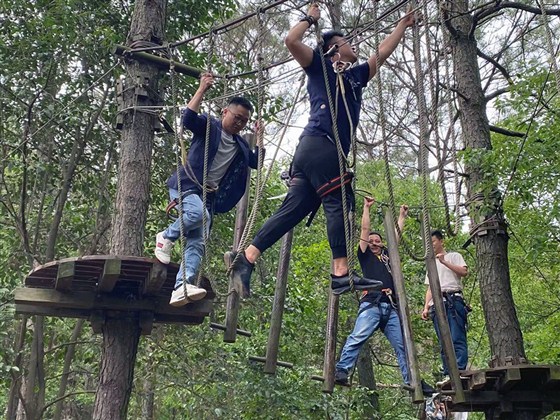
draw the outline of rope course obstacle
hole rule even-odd
[[[124,256],[85,256],[54,261],[38,267],[29,273],[24,288],[15,290],[16,313],[84,318],[89,319],[95,332],[100,332],[105,318],[115,313],[136,317],[143,334],[150,334],[154,323],[200,324],[212,309],[212,300],[217,291],[201,277],[201,285],[208,290],[206,299],[178,308],[167,305],[178,269],[176,264],[163,265],[151,258]],[[560,366],[521,365],[459,373],[444,309],[431,243],[427,193],[429,132],[427,119],[431,116],[437,132],[436,85],[433,73],[437,58],[428,55],[428,72],[431,95],[431,110],[427,108],[424,89],[419,30],[415,27],[413,48],[418,84],[421,171],[423,180],[422,217],[424,255],[416,258],[426,261],[439,323],[442,329],[443,345],[453,381],[442,387],[442,393],[448,396],[450,410],[493,412],[497,418],[506,418],[518,405],[529,406],[542,413],[560,410]],[[176,48],[197,39],[208,38],[210,45],[208,65],[211,71],[214,37],[256,15],[259,20],[259,45],[261,49],[266,29],[262,18],[267,10],[282,5],[287,0],[280,0],[202,34],[164,46],[133,48],[116,45],[115,54],[133,60],[149,62],[161,69],[171,71],[174,131],[177,142],[177,163],[186,161],[180,158],[180,130],[177,126],[175,73],[199,77],[203,70],[174,61],[172,54]],[[397,288],[411,373],[414,402],[421,402],[420,378],[397,248],[395,203],[390,174],[386,123],[383,106],[381,70],[378,62],[376,85],[390,202],[384,220]],[[265,362],[265,372],[275,374],[277,366],[291,367],[290,363],[277,361],[292,234],[290,230],[283,242],[266,358],[252,357],[254,361]],[[261,198],[270,172],[263,177],[262,172],[264,155],[260,153],[253,207],[248,216],[249,186],[237,209],[233,249],[244,250],[255,223]],[[323,374],[323,391],[333,392],[339,296],[329,294]],[[225,325],[213,324],[215,328],[225,330],[224,341],[234,342],[237,334],[246,336],[251,334],[238,328],[239,292],[231,280],[227,296],[227,313]],[[258,56],[258,69],[220,77],[224,79],[257,75],[257,84],[247,90],[258,89],[257,119],[261,119],[264,106],[264,87],[278,80],[274,78],[265,79],[263,72],[292,60],[283,59],[265,66],[260,50]],[[460,188],[458,178],[453,109],[453,92],[448,88],[448,108],[449,132],[453,145],[452,156],[455,178],[455,232],[459,224],[458,212]],[[378,17],[376,1],[374,21],[358,28],[348,41],[373,29],[377,49],[379,45],[379,21],[410,2],[403,0]],[[344,221],[350,270],[353,264],[355,230],[354,221],[350,219]],[[443,176],[443,158],[439,149],[437,153],[448,227],[452,231]],[[164,106],[134,107],[130,111],[155,112],[168,107]],[[347,164],[340,155],[342,195],[346,198],[343,169]],[[330,112],[335,115],[332,92],[328,91]],[[241,92],[233,91],[212,99],[216,101]],[[552,42],[547,25],[547,40],[554,61]],[[445,65],[446,85],[451,86],[447,61]],[[150,52],[169,50],[169,57],[163,57]],[[424,33],[428,52],[430,36],[426,24]],[[143,82],[138,80],[136,95],[142,95]],[[257,143],[262,144],[262,131],[257,130]],[[206,147],[204,175],[208,172]],[[181,223],[181,256],[184,245]],[[335,139],[341,148],[335,123]],[[418,9],[428,10],[426,1]],[[344,199],[344,212],[349,213],[347,204]],[[255,144],[255,138],[248,137],[249,143]],[[299,70],[288,73],[288,78],[296,74]],[[558,67],[554,67],[558,84]],[[204,226],[205,233],[208,222],[205,217]],[[207,190],[203,187],[205,204]],[[436,134],[436,148],[440,147]],[[445,43],[444,59],[448,47]]]

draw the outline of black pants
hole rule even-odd
[[[288,193],[281,206],[265,223],[257,234],[252,243],[259,251],[263,252],[275,243],[287,232],[295,226],[322,203],[327,221],[327,232],[333,258],[347,257],[346,243],[344,228],[344,218],[341,188],[337,189],[321,199],[316,192],[318,188],[340,175],[337,148],[327,137],[303,136],[297,147],[292,164],[292,180]],[[348,183],[346,187],[347,202],[349,211],[354,209],[354,196],[351,188]]]

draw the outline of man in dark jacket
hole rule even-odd
[[[226,261],[235,261],[232,272],[234,280],[242,284],[245,297],[250,294],[250,277],[257,258],[309,214],[315,212],[322,204],[326,217],[328,238],[333,260],[331,275],[331,286],[334,294],[340,294],[350,291],[352,287],[357,290],[378,290],[383,286],[380,281],[361,277],[349,270],[344,219],[349,216],[343,212],[345,206],[349,211],[355,203],[350,183],[351,175],[346,171],[346,167],[340,168],[339,145],[345,158],[349,152],[354,134],[358,126],[363,90],[376,73],[377,69],[392,53],[399,44],[407,28],[417,22],[414,13],[408,13],[401,19],[394,30],[379,45],[379,56],[373,55],[364,63],[354,66],[358,58],[350,43],[339,31],[323,32],[321,45],[314,49],[304,43],[303,38],[308,29],[320,20],[320,12],[317,4],[312,4],[306,17],[291,28],[284,42],[296,61],[304,70],[308,79],[307,85],[310,107],[309,121],[303,131],[293,159],[290,186],[286,198],[275,214],[267,220],[248,247],[240,252],[236,260],[233,252],[226,253]],[[336,145],[333,121],[335,121],[340,143]],[[341,187],[342,183],[346,184],[344,198]],[[331,115],[331,106],[336,110],[335,115]],[[327,95],[327,85],[331,95]],[[341,178],[341,168],[344,174]]]
[[[167,181],[172,200],[182,200],[182,217],[169,225],[167,229],[157,234],[156,238],[155,257],[164,264],[170,263],[172,247],[180,236],[180,224],[182,219],[186,245],[184,251],[184,261],[177,275],[175,286],[170,302],[171,306],[182,306],[191,301],[202,299],[207,292],[193,284],[195,280],[204,252],[204,234],[208,235],[211,218],[214,213],[223,213],[232,209],[244,194],[249,168],[257,168],[257,153],[250,150],[249,144],[238,134],[247,125],[253,108],[250,102],[242,97],[233,97],[223,111],[221,120],[210,117],[210,130],[208,150],[208,172],[206,177],[207,201],[205,209],[202,201],[204,154],[208,116],[198,112],[205,93],[213,84],[213,75],[204,73],[201,77],[200,86],[182,114],[182,124],[193,133],[192,143],[189,152],[187,164],[180,166],[179,171],[181,197],[179,197],[179,184],[177,171]],[[207,212],[207,233],[203,232],[203,211]],[[183,279],[187,282],[183,288]]]

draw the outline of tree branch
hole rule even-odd
[[[498,61],[489,56],[483,52],[478,48],[477,49],[477,55],[482,58],[489,62],[497,68],[502,74],[506,79],[511,86],[513,82],[509,73]]]
[[[502,134],[511,137],[516,137],[521,138],[525,137],[525,133],[518,132],[503,128],[491,125],[489,127],[490,131],[500,134]]]
[[[514,2],[502,2],[493,5],[491,8],[483,9],[473,15],[474,21],[477,22],[503,9],[509,8],[510,9],[516,9],[521,10],[535,14],[542,14],[540,7],[535,7],[520,3]],[[551,15],[560,16],[560,9],[545,9],[546,15]]]

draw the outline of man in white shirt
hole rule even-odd
[[[461,254],[457,252],[451,252],[447,253],[444,248],[443,237],[442,231],[434,230],[431,234],[439,280],[446,310],[446,315],[448,320],[459,371],[460,370],[465,370],[468,362],[468,352],[466,332],[467,324],[467,306],[464,300],[462,291],[463,287],[461,278],[467,276],[468,272],[467,266]],[[438,338],[441,344],[440,331],[435,314],[432,297],[432,293],[429,286],[428,286],[425,298],[425,303],[422,314],[422,319],[427,320],[431,317]],[[443,375],[448,376],[448,368],[442,349],[441,353],[443,364]],[[429,285],[428,276],[424,282]]]

